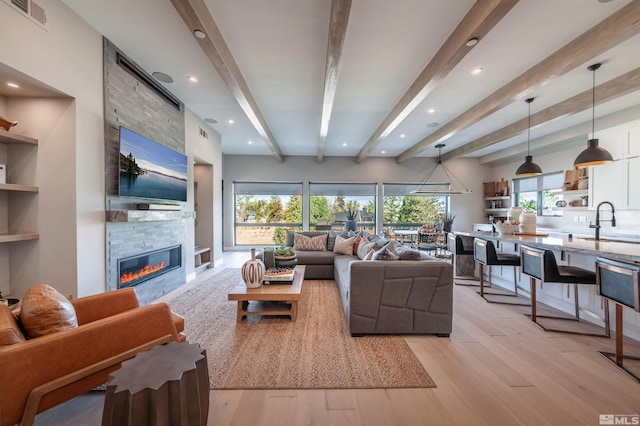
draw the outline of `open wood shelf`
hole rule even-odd
[[[4,130],[0,130],[0,143],[9,144],[21,144],[34,145],[38,145],[38,140],[30,137],[24,136],[14,133],[9,132]]]
[[[39,240],[40,234],[38,233],[24,233],[22,234],[0,234],[0,243],[5,243],[21,241],[35,240]]]
[[[0,184],[0,190],[12,191],[33,192],[38,192],[40,189],[36,186],[31,185],[15,184]]]

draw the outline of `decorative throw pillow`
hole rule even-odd
[[[20,314],[20,320],[28,338],[34,338],[69,329],[76,328],[78,324],[75,309],[69,300],[52,287],[46,284],[40,284],[32,287],[26,292],[21,303]]]
[[[326,246],[327,234],[317,235],[319,236],[310,237],[297,233],[294,237],[294,250],[299,251],[326,251]]]
[[[376,252],[375,243],[371,243],[373,244],[373,246],[367,253],[363,258],[362,260],[367,261],[371,261],[372,259],[373,254]]]
[[[357,250],[363,239],[361,235],[358,235],[354,241],[353,248],[353,255],[357,255]]]
[[[372,256],[372,260],[379,260],[383,261],[388,260],[399,260],[399,256],[395,249],[393,245],[388,244],[383,247],[375,252]]]
[[[369,241],[368,238],[364,238],[360,243],[357,250],[357,255],[359,259],[364,260],[364,257],[368,254],[371,249],[376,249],[377,251],[378,247],[377,243]]]
[[[332,252],[334,248],[336,236],[339,235],[334,231],[329,231],[327,235],[327,236],[326,250]]]
[[[337,254],[352,255],[353,253],[353,245],[356,237],[344,238],[339,235],[336,238],[335,244],[333,252]]]

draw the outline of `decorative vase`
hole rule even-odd
[[[448,233],[451,232],[452,228],[453,221],[445,221],[443,224],[443,231]]]
[[[248,289],[249,288],[257,288],[261,286],[264,276],[265,269],[263,263],[255,258],[255,249],[251,249],[251,259],[245,262],[242,267],[242,277]]]
[[[536,234],[536,226],[537,218],[536,213],[532,212],[525,212],[520,215],[520,219],[519,232],[527,234]]]
[[[519,221],[523,210],[522,207],[516,206],[509,208],[507,215],[507,219],[510,223],[511,222]]]
[[[347,231],[356,231],[356,221],[352,220],[347,220],[345,223],[346,232]]]

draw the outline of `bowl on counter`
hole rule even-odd
[[[509,224],[494,224],[494,226],[499,235],[511,235],[519,230],[519,225]]]

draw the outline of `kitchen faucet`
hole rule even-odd
[[[616,226],[615,211],[614,205],[608,201],[601,201],[597,206],[596,215],[596,219],[595,225],[590,222],[589,228],[595,228],[595,240],[598,241],[600,240],[600,227],[601,229],[600,221],[601,223],[600,216],[600,208],[603,204],[607,204],[611,206],[612,218],[609,220],[602,220],[605,221],[610,221],[612,226]]]

